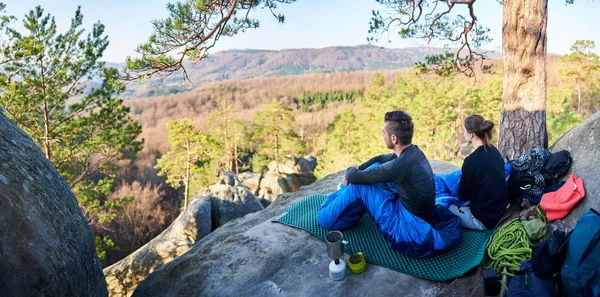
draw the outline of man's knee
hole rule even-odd
[[[331,213],[328,212],[326,208],[322,208],[318,210],[317,215],[318,222],[321,227],[328,229],[332,229],[334,223],[334,219],[332,217]]]
[[[342,203],[335,203],[335,201],[331,201],[331,203],[322,205],[317,212],[318,224],[324,228],[341,230],[349,227],[356,223],[366,211],[362,199],[354,199],[352,200],[343,200]],[[337,197],[338,199],[342,197]]]

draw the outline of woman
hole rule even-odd
[[[498,150],[490,143],[492,130],[495,124],[479,115],[471,115],[464,120],[464,138],[476,148],[464,161],[462,168],[462,174],[458,188],[458,198],[465,203],[461,206],[451,205],[448,209],[460,218],[462,227],[479,230],[494,229],[506,211],[508,204],[508,193],[504,170],[504,161]]]

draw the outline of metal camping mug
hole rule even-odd
[[[326,235],[327,251],[329,258],[336,260],[344,256],[344,250],[348,242],[343,240],[343,234],[339,231],[331,231]]]

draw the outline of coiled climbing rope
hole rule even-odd
[[[519,271],[520,265],[522,262],[531,257],[532,253],[531,244],[524,227],[519,219],[514,219],[501,227],[491,236],[486,246],[486,252],[491,261],[489,265],[484,265],[484,269],[494,269],[499,277],[501,275],[514,276],[515,272]],[[501,282],[503,286],[507,289],[506,283]]]
[[[540,205],[538,204],[535,209],[536,209],[536,211],[538,215],[538,217],[542,222],[547,223],[547,219],[546,217],[542,211]]]

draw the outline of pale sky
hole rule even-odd
[[[278,24],[268,11],[255,11],[253,15],[261,21],[261,27],[231,38],[222,38],[212,52],[229,49],[267,49],[302,48],[320,48],[330,46],[350,46],[366,44],[367,32],[372,9],[380,7],[374,0],[300,0],[290,5],[281,6],[278,10],[286,16],[286,24]],[[93,23],[100,21],[105,25],[110,44],[105,53],[104,60],[111,62],[123,62],[126,56],[135,54],[134,50],[137,45],[146,41],[153,30],[149,20],[167,17],[166,3],[175,1],[158,0],[6,0],[1,0],[7,5],[6,12],[20,18],[36,5],[40,5],[54,16],[61,31],[66,29],[78,5],[82,6],[85,29],[90,30]],[[600,52],[600,1],[577,0],[574,5],[565,6],[564,0],[550,0],[549,7],[548,38],[548,49],[550,53],[565,54],[576,40],[587,39],[595,41]],[[494,0],[478,0],[475,6],[480,23],[491,29],[492,43],[484,47],[490,49],[501,50],[501,6]],[[381,42],[377,44],[392,48],[397,48],[427,45],[423,40],[403,40],[394,33],[390,33],[391,43]],[[432,46],[442,46],[441,42]]]

